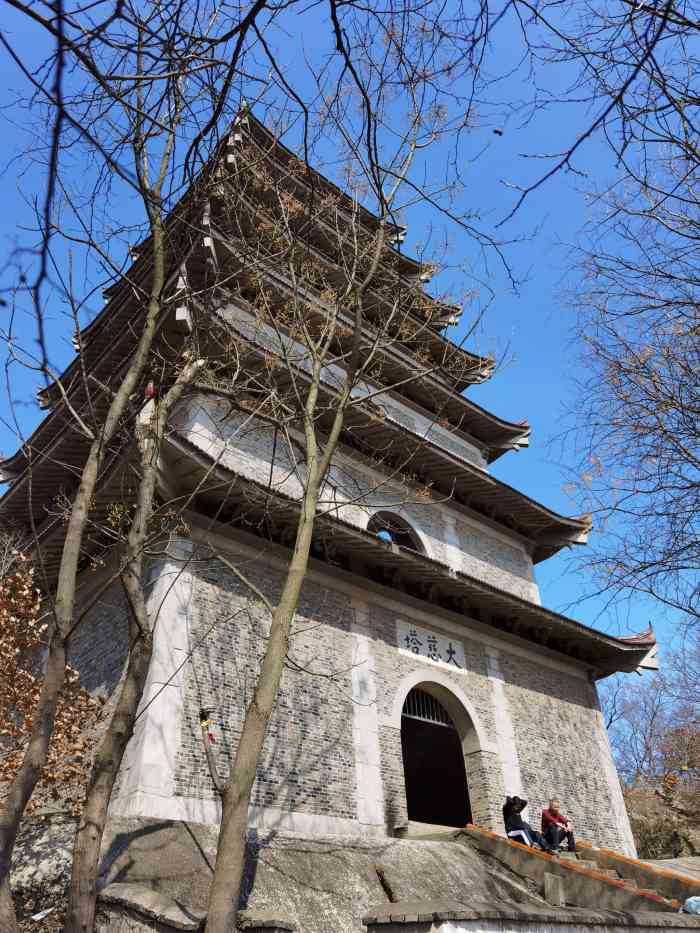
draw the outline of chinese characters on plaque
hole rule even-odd
[[[413,654],[427,660],[460,670],[466,670],[463,646],[458,639],[443,635],[397,619],[398,647],[403,652]]]

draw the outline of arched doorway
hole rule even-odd
[[[462,739],[450,715],[444,705],[427,690],[415,687],[406,695],[401,716],[401,739],[408,817],[412,821],[449,826],[463,826],[472,820],[465,766]]]

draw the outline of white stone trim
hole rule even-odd
[[[500,666],[499,653],[496,649],[487,648],[487,662],[488,678],[492,688],[492,694],[497,741],[502,766],[504,790],[506,795],[511,796],[517,795],[523,798],[523,790],[522,779],[516,744],[515,734],[507,698],[505,694],[503,675]]]
[[[407,605],[398,599],[386,596],[367,587],[363,588],[328,571],[322,571],[312,567],[307,573],[307,577],[327,588],[369,601],[418,622],[435,626],[437,617],[439,627],[462,636],[533,662],[540,666],[566,673],[589,682],[590,665],[564,661],[552,656],[545,647],[534,650],[517,636],[504,633],[501,637],[496,636],[482,623],[465,617],[464,623],[458,623],[437,614],[446,610],[435,609],[431,612]],[[285,568],[288,563],[283,556],[277,553],[278,546],[264,542],[249,544],[237,536],[247,534],[232,531],[226,534],[219,530],[204,529],[196,526],[197,516],[189,516],[193,540],[203,542],[215,541],[225,550],[260,559],[264,554],[264,559],[277,568]]]
[[[118,793],[113,796],[110,806],[110,813],[126,816],[159,816],[160,811],[168,809],[168,801],[175,797],[175,777],[184,708],[184,682],[190,647],[193,573],[188,567],[194,546],[190,540],[176,539],[168,543],[168,557],[153,566],[147,603],[148,614],[154,619],[152,658],[132,737],[125,751]],[[149,810],[144,813],[140,802],[149,799]]]
[[[377,705],[377,690],[374,658],[371,652],[369,609],[366,603],[357,598],[353,598],[354,621],[351,625],[351,633],[354,641],[351,677],[353,712],[353,742],[355,761],[355,776],[358,820],[363,826],[384,828],[385,822]]]

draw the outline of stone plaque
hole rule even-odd
[[[458,639],[435,632],[401,620],[397,620],[397,636],[399,649],[402,653],[415,655],[426,661],[459,670],[466,670],[463,645]]]

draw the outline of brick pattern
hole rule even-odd
[[[289,660],[284,672],[276,708],[272,716],[253,792],[253,805],[355,819],[356,813],[352,734],[350,600],[331,591],[309,584],[305,585],[293,632]],[[183,795],[210,798],[214,796],[206,762],[199,725],[199,708],[215,705],[216,758],[221,775],[226,776],[240,734],[245,708],[250,703],[267,631],[263,608],[250,599],[249,592],[224,566],[212,561],[198,570],[194,585],[195,621],[193,635],[195,647],[186,683],[184,720],[176,774],[176,792]],[[260,564],[248,564],[243,572],[274,602],[281,587],[281,576]]]
[[[595,704],[594,688],[588,681],[553,670],[503,652],[501,656],[501,667],[504,676],[505,692],[514,726],[524,792],[528,798],[530,823],[539,824],[539,815],[551,796],[559,797],[564,812],[574,819],[576,834],[615,849],[626,850],[626,839],[615,818],[611,790],[601,758],[600,730],[605,727]]]
[[[82,623],[76,628],[69,641],[68,650],[68,663],[80,672],[82,685],[91,692],[100,691],[107,697],[111,696],[122,674],[128,654],[127,613],[126,601],[121,583],[113,583],[88,611]]]
[[[384,410],[390,418],[421,437],[425,437],[432,443],[439,447],[464,460],[487,470],[487,464],[479,449],[452,431],[436,423],[435,419],[429,417],[409,407],[393,396],[384,394],[373,399]]]
[[[483,646],[469,638],[458,639],[463,644],[466,668],[465,672],[454,672],[447,666],[436,667],[418,657],[397,651],[397,614],[382,606],[372,605],[370,614],[379,683],[381,688],[378,698],[380,715],[387,717],[391,715],[398,687],[402,679],[415,671],[425,671],[426,680],[430,680],[436,669],[465,693],[472,704],[486,732],[493,736],[495,732],[494,712],[491,697],[491,687],[487,675],[486,658]],[[440,633],[439,617],[436,617],[432,630]],[[455,639],[455,633],[444,631],[445,636]],[[400,617],[410,623],[410,616]]]
[[[353,655],[352,610],[348,596],[308,580],[304,587],[279,699],[272,719],[253,793],[253,805],[351,819],[357,818],[351,672]],[[530,821],[535,824],[550,795],[557,795],[575,821],[577,834],[599,845],[625,851],[625,839],[614,813],[611,790],[601,756],[606,753],[603,724],[591,683],[510,653],[504,644],[499,658],[508,710],[513,723],[523,789],[530,802]],[[215,706],[215,752],[221,774],[226,775],[240,734],[244,711],[251,698],[267,633],[264,610],[225,566],[212,561],[196,565],[192,621],[193,655],[186,674],[185,705],[176,770],[176,793],[189,797],[214,799],[199,727],[199,708]],[[480,722],[487,741],[496,742],[493,685],[488,677],[485,648],[473,638],[462,637],[466,670],[460,673],[397,650],[396,612],[370,602],[367,630],[376,673],[382,782],[387,828],[406,821],[406,805],[400,730],[390,724],[401,679],[420,671],[429,683],[436,675],[465,694]],[[71,640],[69,655],[89,689],[113,693],[126,659],[126,608],[119,584],[102,595]],[[484,751],[466,755],[466,769],[474,820],[484,826],[500,830],[503,778],[500,755]],[[259,560],[244,562],[242,569],[273,602],[280,593],[281,575]],[[438,615],[429,627],[441,633]],[[454,640],[455,632],[441,631]]]
[[[504,790],[500,758],[497,754],[488,752],[478,752],[465,756],[465,766],[473,821],[481,825],[500,829],[502,822],[502,808],[505,794]]]
[[[448,428],[439,425],[430,413],[424,413],[406,404],[397,393],[379,393],[376,385],[365,383],[354,388],[353,394],[356,398],[365,395],[373,396],[373,403],[384,410],[388,417],[421,437],[428,437],[435,444],[465,460],[487,470],[487,463],[479,448]],[[222,312],[246,338],[275,354],[280,354],[282,349],[279,336],[271,327],[255,319],[242,309],[230,305]],[[288,351],[302,368],[310,369],[308,350],[302,343],[289,339],[285,341]],[[341,385],[346,375],[338,364],[325,367],[323,379],[329,384]]]
[[[401,755],[401,730],[385,725],[379,727],[379,748],[382,766],[382,782],[384,790],[384,816],[389,833],[397,826],[402,826],[408,819],[408,810],[406,806],[406,786],[403,775],[403,759]]]

